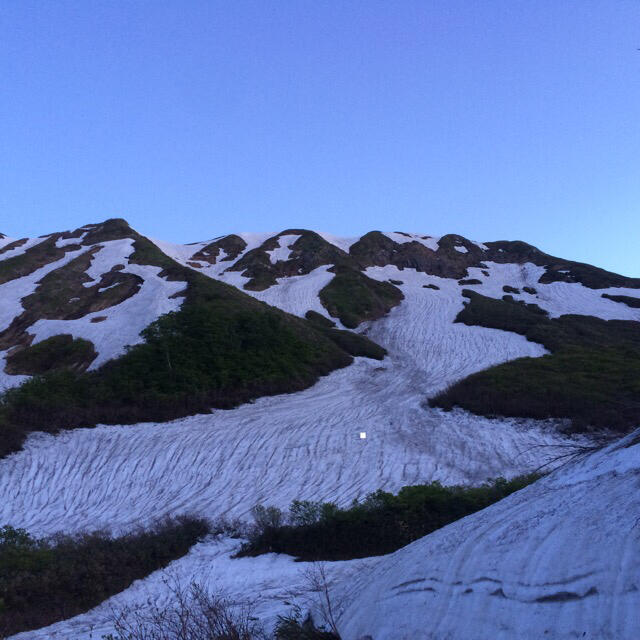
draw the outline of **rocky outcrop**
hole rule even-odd
[[[229,270],[241,272],[243,276],[251,279],[244,285],[245,289],[258,291],[266,289],[277,283],[277,278],[304,275],[323,265],[336,265],[345,264],[350,262],[348,254],[339,248],[323,239],[320,235],[312,231],[300,229],[290,229],[282,232],[268,240],[258,247],[249,251],[236,262]],[[290,252],[286,260],[274,259],[270,254],[281,247],[281,239],[287,236],[299,236],[289,246]]]

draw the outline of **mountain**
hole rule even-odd
[[[341,238],[305,229],[286,229],[279,233],[237,233],[187,245],[144,238],[120,218],[38,238],[0,239],[0,386],[5,390],[0,409],[0,521],[40,535],[107,528],[122,534],[167,515],[195,514],[212,518],[246,518],[256,503],[286,508],[293,500],[331,501],[342,507],[379,489],[395,492],[405,486],[438,481],[445,485],[478,483],[556,466],[566,451],[590,445],[594,434],[623,437],[640,424],[640,280],[551,256],[520,241],[473,242],[462,237],[373,231],[357,238]],[[611,504],[611,530],[632,506],[616,502],[621,492],[631,491],[633,471],[607,481],[597,471],[583,493],[549,487],[572,486],[579,471],[558,471],[490,508],[446,527],[383,559],[330,563],[337,593],[356,578],[368,602],[395,602],[394,586],[410,580],[435,579],[407,604],[418,624],[428,624],[424,598],[455,595],[459,616],[438,603],[437,626],[456,638],[469,637],[462,620],[497,601],[512,625],[521,604],[514,585],[532,582],[532,564],[499,565],[488,549],[499,542],[489,532],[512,520],[517,531],[532,531],[530,538],[505,542],[505,548],[521,559],[549,529],[535,529],[541,513],[558,532],[557,544],[567,543],[570,527],[596,521],[586,502],[601,481],[597,505]],[[211,578],[235,593],[256,596],[265,621],[281,614],[288,587],[299,582],[299,566],[285,556],[229,559],[233,541],[210,539],[171,566],[187,580]],[[585,592],[568,578],[601,567],[609,551],[586,540],[556,569],[538,557],[537,585],[564,580],[581,599]],[[382,605],[369,614],[366,601],[344,597],[343,638],[395,638]],[[104,608],[28,637],[83,637],[90,625],[110,633]],[[479,599],[433,587],[438,580],[471,581],[484,576],[501,582],[505,599],[479,588]],[[123,603],[168,597],[160,576],[155,574],[118,596]],[[567,614],[567,638],[583,623],[593,638],[611,618]],[[455,543],[475,531],[482,557],[454,556]],[[617,637],[632,638],[626,626],[636,598],[628,584]],[[585,587],[601,591],[604,609],[619,591],[599,579]],[[635,444],[601,454],[618,461],[638,453]],[[552,598],[544,606],[561,618],[568,609]],[[460,562],[459,577],[445,571],[448,560]],[[501,637],[488,621],[481,637]],[[565,521],[575,499],[584,509]],[[561,592],[540,588],[533,600]],[[590,555],[582,570],[578,549]],[[596,455],[579,464],[600,464]]]

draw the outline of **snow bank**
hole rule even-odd
[[[640,472],[640,430],[625,440],[579,462],[566,467],[489,508],[450,525],[382,559],[374,568],[364,571],[338,591],[337,598],[348,602],[339,625],[343,639],[350,640],[369,634],[376,640],[442,639],[509,640],[516,638],[597,638],[601,640],[637,640],[640,627],[640,494],[637,489]]]

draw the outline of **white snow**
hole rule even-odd
[[[84,288],[93,286],[100,281],[102,275],[108,272],[115,266],[119,264],[128,265],[128,259],[134,249],[134,240],[128,239],[115,240],[104,242],[96,246],[102,247],[92,256],[90,266],[86,272],[91,280],[83,283]]]
[[[83,338],[93,342],[98,354],[90,368],[95,369],[108,360],[122,354],[126,346],[141,342],[140,332],[162,314],[179,309],[183,299],[171,297],[186,288],[186,283],[169,281],[159,276],[160,268],[128,264],[128,258],[133,250],[133,241],[129,239],[104,242],[93,256],[87,273],[91,280],[82,285],[92,286],[99,282],[102,275],[118,264],[125,264],[124,272],[133,273],[143,278],[144,282],[136,294],[119,304],[74,320],[60,320],[40,319],[27,329],[28,333],[34,336],[33,345],[58,334],[69,334],[76,338]],[[40,280],[49,273],[65,265],[83,253],[93,249],[93,245],[73,251],[67,251],[64,257],[37,270],[31,274],[0,285],[0,331],[6,329],[15,317],[24,311],[21,300],[35,291]],[[23,383],[26,377],[7,374],[4,370],[5,351],[0,356],[0,391]],[[106,321],[91,323],[92,318],[106,315]]]
[[[77,244],[81,244],[82,240],[86,234],[86,232],[79,235],[81,236],[69,238],[66,239],[60,238],[56,241],[55,246],[58,248],[62,248],[66,246]]]
[[[423,234],[409,233],[408,234],[395,232],[384,232],[382,233],[398,244],[403,244],[409,242],[418,242],[422,244],[426,247],[434,251],[438,251],[440,237],[436,237],[428,236]]]
[[[243,232],[236,234],[242,238],[248,244],[242,254],[238,256],[238,260],[243,255],[249,251],[260,246],[269,239],[278,234],[275,232]]]
[[[25,243],[20,246],[0,254],[0,261],[20,255],[26,252],[30,248],[42,242],[48,238],[45,237],[38,238],[31,238]],[[16,239],[5,238],[0,241],[0,247],[5,246],[11,242],[14,242]]]
[[[601,640],[637,640],[640,627],[640,492],[636,491],[640,469],[640,430],[625,440],[561,470],[483,511],[460,520],[380,560],[376,567],[356,573],[335,596],[346,604],[339,626],[343,638],[354,639],[370,634],[377,640],[441,639],[458,640],[511,640],[515,638],[597,638]]]
[[[182,297],[171,297],[186,288],[186,282],[169,281],[159,276],[162,269],[157,267],[129,264],[122,272],[137,274],[145,280],[137,293],[118,304],[73,320],[60,320],[40,319],[28,328],[28,333],[34,335],[33,345],[54,335],[69,334],[76,338],[83,338],[92,342],[98,355],[88,369],[96,369],[107,361],[123,354],[127,346],[142,342],[141,331],[163,314],[179,309],[183,301]],[[93,318],[106,316],[106,320],[99,322],[90,322]]]
[[[299,234],[287,234],[279,237],[278,240],[279,245],[276,249],[266,252],[269,257],[271,263],[274,264],[281,261],[287,261],[291,253],[291,246],[297,239],[301,237]]]
[[[74,251],[67,252],[63,258],[46,265],[26,276],[12,280],[0,285],[0,299],[2,303],[0,307],[0,332],[9,327],[15,317],[19,316],[24,310],[21,300],[35,291],[40,280],[46,275],[52,271],[63,266],[88,249],[81,249]],[[4,371],[6,352],[2,352],[0,359],[0,391],[17,386],[25,380],[24,376],[11,376]]]
[[[457,245],[453,247],[457,252],[465,254],[468,253],[468,249],[465,247],[461,245]]]
[[[186,263],[191,257],[197,253],[203,248],[215,240],[215,239],[209,241],[190,244],[177,244],[164,241],[154,238],[149,238],[157,247],[167,255],[182,264]]]
[[[502,264],[489,261],[485,263],[490,276],[485,277],[480,268],[469,268],[470,278],[476,278],[482,281],[483,285],[476,285],[472,287],[474,291],[495,298],[501,298],[504,294],[503,285],[509,285],[521,290],[521,294],[514,294],[515,298],[534,303],[549,312],[551,317],[557,317],[564,314],[579,314],[596,316],[606,320],[615,319],[640,321],[640,310],[602,297],[603,292],[615,295],[640,296],[640,290],[627,288],[591,289],[579,283],[554,282],[547,284],[537,282],[545,272],[544,268],[531,263],[517,264]],[[538,292],[534,295],[528,294],[521,289],[525,286],[532,287]]]
[[[360,240],[360,236],[350,237],[341,237],[331,234],[324,232],[317,232],[324,240],[348,253],[351,246]]]
[[[325,265],[312,270],[309,274],[276,279],[278,283],[261,292],[247,291],[250,295],[267,303],[282,309],[297,316],[304,317],[307,311],[312,310],[340,324],[336,318],[331,318],[319,299],[318,294],[333,278],[334,274],[328,271],[331,265]],[[223,280],[228,281],[229,272]]]
[[[237,552],[239,541],[211,537],[192,548],[186,556],[172,563],[167,570],[155,572],[145,579],[137,581],[127,590],[113,597],[87,613],[42,629],[12,636],[12,640],[94,640],[114,631],[111,622],[112,612],[126,607],[144,609],[150,600],[160,606],[171,605],[169,585],[187,586],[196,581],[212,593],[222,593],[232,601],[251,602],[253,614],[258,618],[268,632],[272,631],[279,615],[288,613],[295,604],[305,605],[317,599],[317,595],[311,591],[306,573],[313,567],[308,563],[298,563],[287,555],[268,554],[253,558],[231,559],[231,554]],[[349,580],[372,564],[371,558],[353,561],[325,563],[329,586],[333,589],[338,581]]]

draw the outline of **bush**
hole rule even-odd
[[[430,405],[450,410],[454,405],[487,417],[506,416],[542,419],[554,418],[571,420],[573,431],[603,428],[626,431],[640,423],[640,323],[631,321],[605,320],[589,316],[565,315],[558,318],[549,318],[546,312],[536,305],[512,300],[497,300],[466,290],[462,293],[470,300],[455,320],[471,326],[481,326],[515,332],[546,347],[552,354],[537,358],[520,358],[471,375],[430,399]]]
[[[445,487],[437,483],[403,487],[396,496],[380,490],[367,496],[362,502],[355,501],[350,508],[342,509],[333,504],[308,501],[294,501],[290,508],[287,523],[257,528],[255,533],[239,552],[238,556],[250,556],[272,552],[289,554],[306,561],[325,560],[343,560],[380,555],[392,552],[443,526],[492,504],[536,480],[539,476],[533,474],[517,477],[509,481],[502,478],[478,487],[453,486]]]
[[[258,640],[266,637],[247,604],[234,603],[223,595],[210,593],[201,585],[193,583],[187,588],[182,588],[178,582],[168,583],[173,601],[167,606],[162,606],[155,602],[151,603],[144,610],[127,608],[115,614],[113,620],[115,634],[109,636],[104,640]]]
[[[87,611],[112,595],[126,589],[134,580],[142,578],[187,553],[191,546],[208,534],[210,527],[205,520],[189,517],[183,517],[173,520],[165,520],[149,528],[114,538],[106,532],[85,533],[76,535],[61,535],[40,539],[32,537],[27,531],[6,526],[0,529],[0,637],[45,626]]]
[[[279,616],[274,633],[275,640],[340,640],[340,636],[333,632],[325,630],[316,626],[312,616],[309,614],[304,618],[299,610],[296,610],[287,616]]]
[[[351,329],[355,328],[364,321],[377,319],[381,317],[404,299],[403,293],[395,286],[387,282],[381,282],[374,280],[357,270],[343,266],[337,266],[332,268],[336,275],[319,293],[320,300],[331,316],[339,318],[343,325]]]

